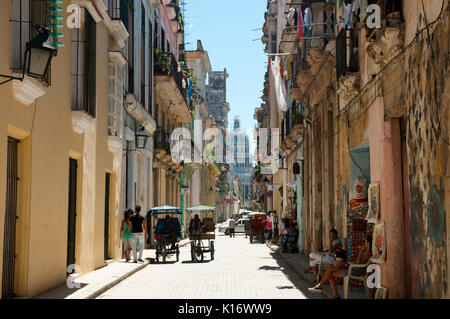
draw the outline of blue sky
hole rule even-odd
[[[256,122],[253,118],[254,108],[260,106],[265,72],[267,67],[267,56],[264,52],[264,47],[260,40],[251,41],[262,37],[262,30],[252,31],[256,29],[261,29],[264,22],[264,14],[266,10],[266,0],[186,0],[185,25],[185,36],[188,50],[195,50],[198,38],[202,41],[203,47],[208,52],[213,70],[220,71],[226,68],[229,76],[227,83],[227,99],[230,104],[229,121],[231,127],[235,115],[239,115],[241,120],[241,127],[245,130],[255,127]]]

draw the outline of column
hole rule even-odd
[[[135,141],[133,140],[128,142],[127,157],[128,155],[128,175],[127,182],[128,186],[127,199],[129,208],[135,209],[136,203],[136,191],[137,169],[137,155]]]
[[[400,121],[397,119],[389,119],[385,121],[384,116],[384,104],[381,96],[374,103],[370,110],[369,119],[371,174],[372,183],[376,182],[380,182],[380,207],[381,221],[385,222],[386,246],[386,260],[381,266],[381,285],[388,288],[389,298],[406,298],[404,247],[404,228],[403,205],[402,178],[401,140],[400,129]]]
[[[288,181],[288,176],[287,178],[288,171],[287,162],[288,164],[287,157],[283,159],[283,173],[282,177],[283,181],[283,189],[282,208],[282,214],[279,214],[284,218],[288,213],[288,185],[287,187]]]

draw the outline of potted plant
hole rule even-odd
[[[294,123],[297,124],[301,124],[305,123],[303,121],[303,114],[299,113],[295,113],[294,116]]]
[[[161,51],[162,50],[155,49],[154,55],[155,53],[155,61],[157,66],[158,66],[162,73],[167,74],[169,73],[170,69],[170,56]]]

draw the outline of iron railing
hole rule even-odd
[[[339,81],[341,77],[346,75],[347,73],[358,72],[359,70],[359,63],[358,36],[359,28],[354,28],[352,29],[342,29],[339,34],[336,41],[336,68],[337,80]]]
[[[292,105],[288,110],[282,122],[282,131],[281,135],[283,141],[290,133],[294,127],[296,125],[301,124],[299,125],[304,124],[303,120],[304,116],[303,115],[304,111],[301,104],[296,101],[293,101]]]
[[[12,62],[11,69],[17,72],[21,72],[25,64],[25,53],[26,43],[35,38],[39,33],[39,29],[37,25],[41,27],[48,27],[49,22],[47,18],[48,12],[48,3],[44,0],[16,0],[13,4],[11,21],[12,39]],[[50,65],[42,81],[48,85],[51,85],[51,67]]]
[[[183,86],[183,82],[184,74],[183,70],[178,71],[179,65],[176,59],[172,53],[156,52],[155,55],[155,60],[154,71],[156,76],[161,75],[168,75],[173,77],[176,84],[187,104],[186,90]]]
[[[166,131],[161,129],[157,129],[154,134],[154,148],[156,149],[163,150],[167,153],[170,154],[170,135]]]
[[[14,279],[15,275],[16,245],[16,226],[17,204],[18,158],[18,141],[8,136],[7,161],[6,197],[6,208],[4,222],[4,234],[3,257],[2,280],[2,297],[5,298],[14,296]]]
[[[83,29],[84,30],[78,29],[73,32],[72,44],[77,53],[73,56],[76,60],[75,64],[72,68],[72,110],[83,111],[92,116],[95,117],[96,113],[96,23],[88,12],[85,10],[85,21]]]

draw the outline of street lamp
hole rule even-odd
[[[35,38],[26,44],[26,49],[25,54],[24,65],[22,69],[22,77],[17,77],[6,75],[0,75],[0,77],[8,78],[8,80],[1,82],[0,85],[8,82],[12,80],[18,80],[23,81],[24,79],[25,71],[30,76],[42,79],[46,76],[48,70],[52,59],[57,53],[57,51],[53,45],[53,42],[50,36],[50,29],[44,27]]]
[[[151,136],[145,130],[145,129],[142,125],[139,130],[135,134],[136,149],[145,149],[147,140]]]

